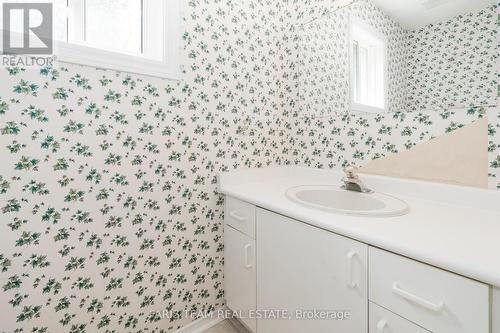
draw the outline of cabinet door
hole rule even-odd
[[[368,324],[367,277],[367,256],[368,249],[366,245],[265,210],[257,209],[257,308],[261,314],[269,310],[287,310],[290,319],[257,319],[257,333],[275,333],[279,332],[294,333],[312,332],[317,333],[366,333]],[[351,317],[343,320],[332,319],[330,314],[336,311],[349,312]],[[314,310],[321,314],[328,312],[327,319],[308,319],[302,318],[304,314],[312,315]]]
[[[231,227],[226,224],[224,237],[225,249],[224,248],[225,260],[224,273],[225,295],[227,306],[241,316],[240,320],[250,329],[255,333],[256,327],[256,322],[254,314],[256,309],[256,279],[255,256],[255,241],[249,237]]]

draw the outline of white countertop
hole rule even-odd
[[[458,186],[359,174],[368,187],[378,192],[390,194],[406,201],[410,207],[410,212],[404,216],[384,218],[345,216],[309,208],[293,202],[286,197],[285,193],[288,188],[301,185],[340,185],[342,172],[289,166],[285,167],[243,170],[220,174],[219,189],[223,193],[255,205],[315,226],[452,272],[495,286],[500,286],[500,191],[485,190]]]

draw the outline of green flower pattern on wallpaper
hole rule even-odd
[[[495,110],[491,110],[489,117],[489,129],[488,127],[489,143],[488,147],[489,153],[489,170],[490,188],[495,188],[500,190],[500,112],[498,108]]]
[[[286,56],[281,66],[284,95],[282,103],[289,121],[286,125],[289,159],[292,163],[324,168],[335,168],[352,164],[361,165],[371,160],[409,149],[420,143],[467,125],[488,114],[490,122],[489,173],[490,187],[499,188],[500,180],[498,137],[495,133],[498,125],[496,66],[498,47],[495,42],[497,33],[496,6],[491,6],[473,13],[456,17],[444,22],[412,31],[406,31],[368,0],[359,0],[346,7],[334,12],[308,12],[298,19],[306,24],[290,24],[289,31],[294,38],[286,39],[283,46]],[[351,14],[363,20],[388,37],[389,45],[389,113],[381,114],[362,114],[349,112],[350,99],[348,90],[347,49],[343,44],[346,40],[348,19]],[[450,57],[445,64],[441,58],[445,55]],[[432,96],[421,93],[425,88]],[[446,36],[453,40],[453,48]],[[427,74],[432,66],[433,75]],[[477,105],[473,107],[464,107],[460,105]],[[450,105],[454,108],[442,107]]]
[[[209,311],[223,304],[222,273],[222,198],[215,193],[216,172],[234,167],[223,163],[212,153],[234,155],[233,165],[259,166],[256,160],[261,153],[243,160],[237,150],[250,150],[249,146],[225,130],[232,122],[214,115],[200,106],[202,99],[210,98],[192,86],[153,82],[121,74],[72,67],[56,69],[44,69],[38,74],[22,69],[10,69],[9,78],[2,74],[2,82],[16,82],[10,92],[2,91],[0,122],[2,163],[0,175],[0,196],[2,247],[0,258],[0,277],[2,316],[1,332],[161,332],[179,325],[157,315],[156,311]],[[187,100],[200,113],[183,113],[178,111]]]
[[[341,114],[336,117],[326,118],[298,118],[289,125],[290,130],[287,137],[292,146],[287,150],[292,163],[318,168],[337,168],[352,165],[360,166],[369,161],[410,149],[421,143],[463,127],[483,117],[488,113],[494,114],[498,113],[496,108],[475,107],[467,109],[459,109],[441,112],[420,112],[379,114],[375,115],[361,114]],[[495,170],[491,168],[491,177],[494,177]]]
[[[339,112],[350,112],[349,69],[349,42],[348,37],[350,17],[355,17],[365,22],[387,37],[388,47],[388,111],[393,112],[403,111],[406,104],[407,93],[406,68],[407,64],[406,39],[406,31],[396,22],[381,10],[369,1],[359,0],[354,3],[306,24],[299,25],[297,29],[297,46],[294,52],[297,59],[295,76],[298,88],[298,103],[300,103],[301,115],[314,117],[332,115]]]
[[[414,30],[407,30],[376,6],[370,0],[358,0],[350,5],[296,27],[296,47],[292,49],[293,55],[297,60],[293,67],[297,90],[297,101],[302,115],[315,117],[350,111],[348,37],[350,17],[358,18],[385,36],[387,40],[388,64],[388,108],[390,112],[459,108],[471,106],[491,106],[496,105],[497,84],[496,79],[497,46],[495,42],[497,34],[497,6],[494,5],[472,13],[458,16],[444,22],[427,26]]]
[[[454,107],[459,107],[465,105],[496,105],[497,89],[498,29],[498,5],[494,5],[472,13],[457,16],[445,22],[426,26],[409,33],[408,44],[408,92],[408,110],[414,110]]]
[[[0,332],[73,333],[116,332],[167,332],[187,324],[183,311],[207,312],[223,306],[223,197],[217,193],[217,173],[242,167],[261,167],[279,162],[277,140],[280,136],[280,127],[267,116],[276,113],[276,46],[273,39],[277,34],[272,5],[258,1],[248,1],[243,8],[238,1],[192,1],[187,2],[183,36],[184,79],[176,82],[78,66],[69,66],[37,70],[21,68],[0,69],[0,207],[2,244],[0,254],[0,305],[2,312]],[[162,317],[163,311],[170,311],[179,318]]]
[[[328,10],[330,2],[220,1],[189,0],[186,5],[183,39],[184,80],[175,82],[77,66],[41,69],[8,68],[0,70],[0,208],[2,244],[0,248],[0,302],[3,314],[0,332],[67,333],[113,332],[168,332],[188,323],[190,319],[182,317],[182,311],[209,311],[223,305],[223,197],[217,193],[217,172],[242,168],[284,164],[295,164],[332,168],[351,163],[359,163],[402,150],[467,124],[483,116],[488,110],[476,107],[463,112],[398,113],[372,116],[348,115],[314,119],[296,117],[286,58],[291,49],[290,22]],[[498,156],[498,123],[490,125],[490,154]],[[169,310],[181,317],[169,319],[159,314]],[[492,156],[492,178],[498,167]]]

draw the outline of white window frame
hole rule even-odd
[[[354,111],[370,113],[381,113],[388,112],[388,58],[387,37],[362,20],[352,15],[349,16],[348,46],[349,52],[348,51],[349,61],[348,60],[349,69],[348,67],[350,81],[349,88],[351,108]],[[355,102],[354,88],[355,90],[355,75],[354,64],[355,66],[353,46],[354,41],[353,38],[354,34],[353,32],[354,26],[360,27],[364,30],[377,37],[383,44],[384,51],[383,70],[383,91],[384,95],[383,100],[383,108],[371,105],[363,104]]]
[[[105,50],[77,44],[58,41],[54,41],[54,53],[58,62],[77,64],[138,74],[176,80],[180,80],[181,76],[180,51],[181,31],[181,0],[152,0],[155,1],[163,1],[163,32],[164,40],[162,53],[163,55],[163,60],[155,60],[141,56]],[[153,42],[147,37],[152,35],[147,32],[148,25],[144,25],[144,37],[143,41],[145,49],[149,49],[148,44],[154,46]],[[150,5],[152,1],[144,1],[144,6]],[[150,12],[145,9],[145,13]]]

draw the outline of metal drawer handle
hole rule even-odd
[[[232,218],[240,222],[245,222],[246,220],[246,218],[239,215],[234,211],[231,211],[229,214]]]
[[[379,333],[383,333],[388,323],[387,322],[385,319],[383,319],[379,321],[376,328],[377,328],[377,332]]]
[[[393,285],[393,290],[396,294],[409,301],[413,303],[421,306],[425,308],[434,312],[440,312],[444,307],[445,303],[442,301],[437,304],[435,304],[420,297],[410,293],[400,288],[400,287],[397,281]]]

